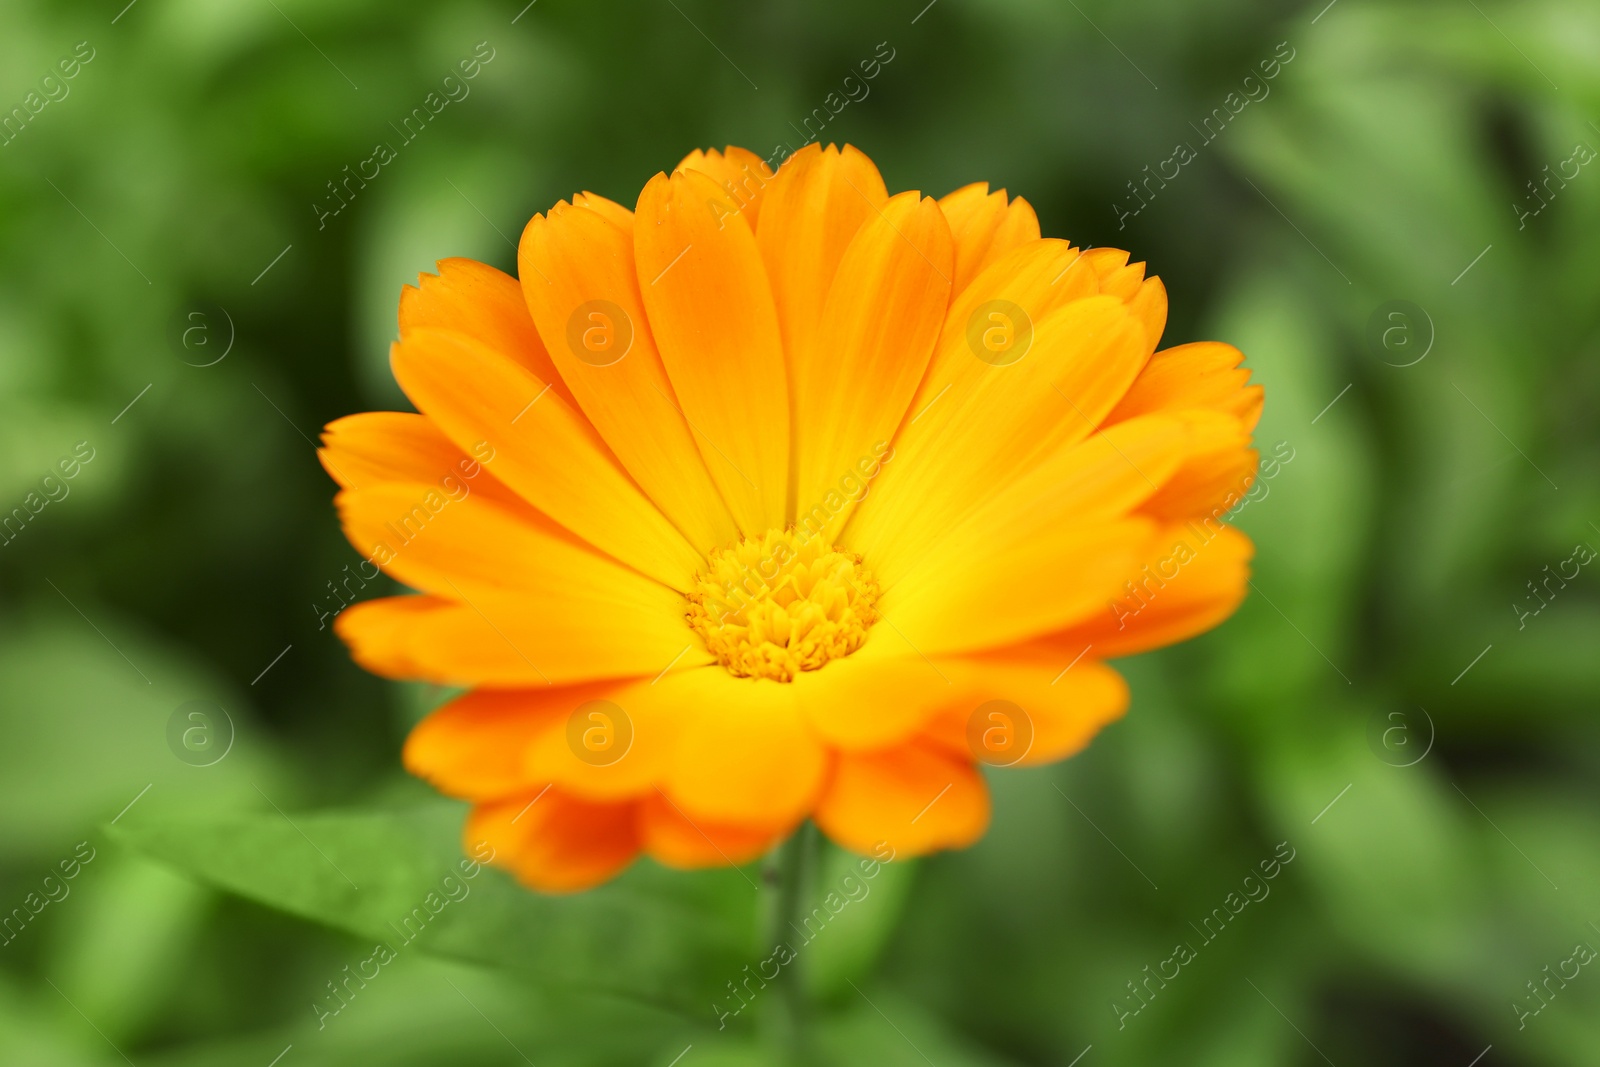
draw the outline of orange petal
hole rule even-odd
[[[1050,538],[1059,528],[1122,517],[1148,503],[1180,469],[1188,456],[1235,441],[1236,428],[1229,420],[1197,412],[1183,415],[1150,415],[1099,431],[1081,441],[1060,447],[971,511],[931,561],[936,565],[959,566],[961,551],[995,552],[1001,544],[1033,537]],[[970,542],[964,547],[956,547],[961,539]],[[927,569],[927,561],[916,568]]]
[[[637,272],[650,327],[686,420],[697,432],[699,449],[737,523],[750,536],[784,524],[789,462],[788,388],[773,299],[753,234],[726,193],[704,174],[685,170],[672,176],[658,175],[643,190],[636,210],[635,249]]]
[[[604,609],[602,592],[585,602],[536,615],[529,611],[526,597],[472,596],[470,603],[426,595],[383,598],[352,605],[338,616],[334,629],[350,648],[352,655],[366,670],[390,678],[424,680],[442,684],[520,688],[620,677],[653,676],[682,653],[688,639],[677,617],[631,610],[611,615]],[[692,650],[677,663],[684,665],[707,662],[705,655]]]
[[[1035,646],[1069,658],[1090,645],[1096,658],[1126,656],[1176,643],[1215,627],[1231,615],[1246,595],[1253,544],[1238,530],[1205,519],[1165,527],[1149,540],[1149,546],[1105,607],[1070,628],[1041,640]]]
[[[691,819],[663,794],[657,792],[642,800],[638,806],[638,833],[647,854],[664,865],[680,869],[694,869],[724,866],[739,866],[758,858],[791,832],[792,826],[770,828],[717,824]]]
[[[1006,645],[1065,625],[1100,608],[1128,571],[1138,566],[1144,539],[1154,528],[1145,518],[1150,505],[1198,462],[1240,442],[1237,421],[1218,413],[1194,411],[1177,415],[1146,416],[1119,424],[1049,457],[980,506],[916,561],[884,597],[881,606],[905,640],[925,653]]]
[[[562,604],[580,605],[587,602],[620,612],[674,613],[682,599],[671,590],[599,553],[522,502],[499,502],[470,492],[464,483],[452,493],[439,486],[388,483],[367,489],[345,489],[335,498],[343,526],[352,546],[392,576],[414,588],[454,599],[515,594],[531,597],[529,610],[559,610]]]
[[[975,680],[964,701],[951,704],[929,723],[925,736],[959,758],[974,759],[1000,766],[1033,766],[1058,761],[1078,752],[1107,724],[1121,717],[1129,702],[1128,685],[1116,671],[1084,655],[1084,650],[1064,658],[1059,641],[1047,645],[1008,649],[978,656],[941,660],[941,668],[953,674],[968,673]]]
[[[1108,271],[1100,277],[1100,291],[1105,294],[1115,296],[1126,302],[1131,300],[1138,291],[1144,279],[1145,263],[1139,262]]]
[[[705,174],[719,184],[729,196],[747,221],[752,231],[756,230],[761,204],[767,187],[773,180],[773,172],[761,158],[747,149],[728,145],[724,151],[695,149],[680,162],[674,170],[694,170]]]
[[[591,209],[574,206],[544,217],[536,215],[524,231],[519,253],[527,304],[578,404],[634,479],[695,546],[705,550],[737,540],[738,531],[703,462],[691,430],[678,407],[647,321],[635,271],[631,228],[624,230]]]
[[[692,820],[732,824],[781,825],[799,820],[811,807],[825,772],[825,751],[796,706],[792,687],[762,679],[738,678],[719,667],[669,673],[656,684],[664,699],[673,701],[681,709],[682,725],[674,759],[663,784],[666,793]]]
[[[1125,519],[1060,530],[1055,538],[1027,538],[998,545],[995,554],[970,553],[959,571],[941,574],[921,569],[881,602],[885,618],[894,622],[886,641],[898,637],[912,650],[930,656],[1000,647],[1058,629],[1090,615],[1114,595],[1120,579],[1127,575],[1154,525],[1147,520]]]
[[[1023,244],[1041,237],[1036,215],[1027,201],[1019,197],[1007,204],[1005,189],[990,193],[987,182],[979,182],[961,188],[940,199],[939,204],[950,226],[955,245],[955,264],[952,293],[958,294],[987,266]]]
[[[551,383],[554,393],[570,403],[572,396],[559,377],[526,309],[517,280],[487,264],[464,258],[450,258],[437,262],[438,275],[421,274],[418,287],[403,286],[399,306],[399,323],[402,340],[413,330],[445,330],[469,334],[492,350],[510,358],[543,381]]]
[[[1171,348],[1155,354],[1105,421],[1106,426],[1153,412],[1202,411],[1237,421],[1237,430],[1228,441],[1218,438],[1210,449],[1190,457],[1183,468],[1143,510],[1158,519],[1174,521],[1204,515],[1219,519],[1240,500],[1254,481],[1257,468],[1257,454],[1248,448],[1249,436],[1261,413],[1262,389],[1246,385],[1250,373],[1239,366],[1244,357],[1235,347],[1214,342],[1204,342]]]
[[[886,632],[875,633],[865,647],[848,657],[828,663],[823,669],[800,673],[791,686],[796,701],[813,730],[831,746],[851,751],[866,751],[895,745],[914,735],[935,714],[967,690],[965,677],[953,678],[938,665],[930,663],[906,647],[886,624],[880,624]]]
[[[1109,425],[1139,415],[1160,411],[1202,408],[1228,413],[1239,419],[1247,431],[1254,429],[1262,409],[1263,393],[1260,386],[1246,386],[1251,373],[1240,366],[1245,356],[1236,347],[1218,342],[1199,342],[1166,349],[1153,355],[1122,399],[1104,420]]]
[[[1145,263],[1128,263],[1129,252],[1113,248],[1096,248],[1084,253],[1085,262],[1096,272],[1100,292],[1123,300],[1145,328],[1148,352],[1153,352],[1165,328],[1168,309],[1166,291],[1158,277],[1145,278]]]
[[[1012,698],[1029,710],[1034,736],[1033,745],[1018,765],[1033,766],[1059,761],[1080,752],[1104,726],[1120,718],[1126,711],[1130,697],[1127,684],[1120,674],[1101,663],[1084,660],[1040,686],[1046,671],[1028,674],[1027,680],[1007,687],[1019,696]]]
[[[992,458],[994,442],[968,440],[972,399],[1017,380],[1006,372],[1028,363],[1036,324],[1053,310],[1095,295],[1098,282],[1081,251],[1060,241],[1042,240],[1022,246],[989,267],[952,302],[926,376],[908,408],[908,418],[895,437],[885,462],[900,456],[927,459],[913,464],[896,463],[885,469],[846,527],[841,539],[868,558],[880,578],[904,566],[962,514],[996,486],[996,472],[1012,468],[991,466],[977,479],[954,444]],[[968,477],[947,478],[942,465],[953,463]],[[1010,344],[998,356],[987,347],[992,337]],[[945,402],[962,399],[962,412],[953,416]]]
[[[476,690],[445,705],[424,718],[409,734],[402,753],[407,771],[425,779],[445,794],[470,799],[489,799],[541,787],[549,781],[530,778],[525,767],[525,755],[539,736],[560,726],[560,716],[538,690]]]
[[[947,226],[935,203],[912,192],[896,196],[858,231],[840,263],[811,348],[790,354],[789,367],[794,390],[794,406],[798,521],[809,530],[831,534],[841,528],[866,485],[865,471],[873,467],[897,429],[926,368],[943,321],[949,297],[952,250]]]
[[[860,854],[870,854],[884,842],[898,855],[916,855],[947,848],[963,848],[977,840],[988,826],[990,808],[987,787],[970,762],[959,759],[930,744],[916,743],[883,752],[840,755],[814,814],[815,821],[833,841]]]
[[[974,276],[1016,248],[1042,237],[1036,213],[1030,203],[1021,196],[1012,199],[1006,207],[1005,213],[995,228],[987,250],[974,266]],[[998,191],[1002,197],[1006,194],[1003,189]]]
[[[966,322],[958,332],[948,321],[934,368],[913,406],[921,405],[894,442],[894,458],[857,510],[843,540],[862,555],[880,580],[892,586],[963,516],[1051,454],[1087,436],[1121,397],[1147,357],[1142,327],[1121,302],[1112,297],[1094,296],[1070,302],[1031,326],[1021,303],[997,294],[1003,304],[985,303],[968,314],[976,340],[970,348]],[[984,339],[1001,326],[986,326],[986,306],[1001,324],[1022,357],[996,365],[982,358]],[[967,293],[1009,292],[1004,285],[989,288],[985,273]],[[969,296],[961,297],[952,314],[959,315]]]
[[[1141,513],[1163,522],[1181,522],[1187,519],[1204,517],[1220,521],[1243,499],[1255,480],[1258,468],[1258,453],[1245,446],[1249,438],[1233,419],[1226,419],[1235,429],[1232,442],[1220,442],[1211,449],[1193,454],[1167,484],[1140,508]],[[1225,417],[1196,412],[1220,419]]]
[[[594,193],[586,192],[573,196],[571,205],[576,208],[585,208],[599,214],[631,236],[634,219],[633,212],[624,206]]]
[[[1100,279],[1104,279],[1114,274],[1127,265],[1130,255],[1127,251],[1109,247],[1100,247],[1086,250],[1083,255],[1085,261]]]
[[[683,710],[677,705],[674,687],[643,678],[629,682],[609,683],[601,691],[589,686],[545,691],[542,702],[558,710],[560,729],[542,735],[526,753],[525,767],[531,779],[554,782],[567,793],[587,799],[606,801],[654,794],[656,784],[668,774],[680,731]],[[703,655],[688,658],[692,666],[704,661]]]
[[[433,486],[450,493],[459,493],[464,488],[505,503],[521,503],[520,499],[493,476],[484,476],[488,468],[456,446],[426,416],[408,412],[371,412],[347,416],[329,423],[322,434],[324,446],[318,450],[319,460],[339,485],[346,488],[370,488],[388,483]]]
[[[562,893],[590,888],[613,877],[629,864],[640,850],[634,804],[595,804],[582,801],[552,789],[540,797],[538,791],[476,806],[464,826],[464,843],[469,854],[477,854],[484,843],[494,850],[492,864],[509,869],[523,884],[543,892]]]
[[[518,690],[476,690],[432,713],[412,731],[405,748],[406,767],[449,794],[484,800],[551,782],[565,794],[592,801],[613,801],[655,793],[653,783],[662,776],[676,735],[673,709],[659,701],[649,702],[648,680],[630,684],[610,681],[571,686]]]
[[[843,751],[864,752],[897,747],[922,734],[946,742],[954,754],[980,758],[984,753],[969,748],[966,727],[975,709],[993,700],[1019,701],[1034,721],[1037,738],[1026,762],[1049,761],[1069,754],[1069,741],[1076,739],[1080,747],[1100,726],[1121,714],[1126,705],[1126,688],[1117,674],[1095,663],[1072,665],[1072,658],[1062,658],[1058,642],[970,655],[950,655],[925,659],[916,655],[872,654],[896,642],[892,634],[882,634],[882,641],[816,672],[803,673],[794,683],[797,700],[818,733],[831,745]]]
[[[1168,311],[1168,301],[1164,285],[1158,277],[1152,277],[1144,280],[1131,298],[1127,300],[1128,307],[1144,328],[1148,352],[1154,352],[1164,332]]]
[[[565,400],[549,393],[549,386],[510,360],[463,334],[416,329],[392,349],[391,362],[397,379],[410,398],[459,446],[477,452],[487,445],[496,476],[549,517],[598,548],[666,584],[682,589],[705,561],[625,473],[589,422]]]
[[[868,157],[851,146],[823,148],[813,143],[802,148],[784,162],[766,193],[758,239],[775,300],[785,351],[791,355],[810,350],[836,271],[855,234],[887,201],[887,192],[879,172]]]

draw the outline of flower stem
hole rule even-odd
[[[795,946],[794,924],[803,911],[806,891],[812,880],[818,841],[817,829],[807,821],[774,852],[765,873],[769,899],[766,913],[768,918],[766,951],[773,952],[779,944]],[[775,980],[777,987],[767,1017],[767,1036],[777,1062],[803,1067],[813,1062],[808,1040],[809,1006],[803,974],[799,973],[804,961],[797,956],[785,966]]]

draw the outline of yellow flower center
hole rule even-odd
[[[835,549],[823,539],[795,529],[770,531],[758,538],[748,538],[712,553],[707,571],[697,576],[689,593],[686,619],[718,662],[734,675],[792,682],[800,671],[815,670],[860,648],[879,615],[876,605],[880,587],[858,557]]]

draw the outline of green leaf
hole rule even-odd
[[[234,814],[143,822],[130,817],[109,831],[113,837],[200,880],[257,902],[370,939],[400,955],[417,951],[504,968],[542,985],[615,994],[698,1013],[707,1012],[715,989],[750,958],[755,895],[736,869],[686,874],[641,864],[611,884],[573,896],[551,897],[525,890],[499,871],[475,867],[459,851],[460,806],[442,803],[406,811]]]

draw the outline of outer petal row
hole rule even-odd
[[[965,704],[929,718],[921,732],[891,747],[834,753],[799,808],[780,814],[771,807],[763,783],[747,777],[732,787],[744,792],[744,806],[734,810],[723,797],[708,807],[671,780],[612,792],[551,769],[546,738],[565,734],[565,713],[526,705],[535,693],[464,697],[423,722],[406,745],[407,766],[443,788],[479,803],[467,830],[468,843],[487,840],[519,876],[539,889],[579,889],[612,876],[641,850],[672,866],[695,867],[747,862],[786,834],[807,814],[844,847],[869,854],[885,843],[898,854],[911,855],[973,843],[988,825],[988,792],[973,763]],[[965,680],[984,671],[992,690],[1021,707],[1032,742],[1023,763],[1045,762],[1074,752],[1126,706],[1126,688],[1115,672],[1088,660],[1063,673],[1046,660],[1003,657],[984,662],[945,661],[937,667]],[[765,771],[773,768],[764,748],[758,754]],[[620,773],[639,780],[636,769]]]

